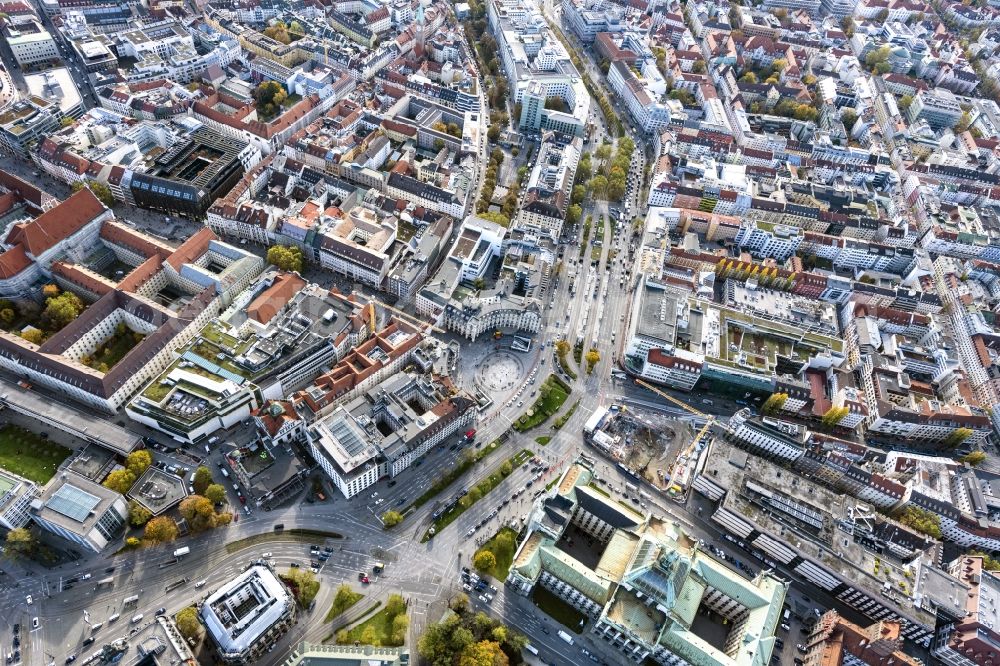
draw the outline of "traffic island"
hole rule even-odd
[[[554,374],[550,374],[544,381],[539,389],[539,395],[532,407],[514,422],[512,428],[519,432],[525,432],[543,423],[553,415],[559,411],[571,392],[571,388]]]
[[[329,611],[324,619],[324,622],[331,622],[349,609],[361,600],[365,595],[359,592],[355,592],[349,584],[343,583],[338,589]]]
[[[384,608],[363,622],[349,629],[342,629],[336,633],[336,643],[340,645],[359,644],[394,647],[403,645],[409,628],[409,622],[407,614],[407,603],[401,595],[393,594],[388,599]]]

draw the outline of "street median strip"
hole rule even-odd
[[[292,541],[309,542],[318,539],[339,539],[344,538],[339,533],[327,531],[295,528],[277,532],[270,532],[254,535],[235,541],[225,543],[226,552],[231,554],[255,545],[279,540],[284,541]]]
[[[533,453],[527,449],[523,449],[498,466],[484,479],[470,489],[467,493],[453,501],[449,509],[436,518],[432,526],[425,534],[421,540],[422,544],[453,522],[466,511],[483,498],[516,470],[532,458]]]
[[[504,443],[505,438],[498,438],[480,450],[469,449],[462,457],[456,467],[442,477],[402,512],[406,516],[433,498],[457,479],[475,464]]]

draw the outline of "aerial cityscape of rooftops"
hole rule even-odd
[[[4,665],[529,666],[990,666],[1000,661],[1000,0],[0,0],[0,659]]]

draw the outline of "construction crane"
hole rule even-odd
[[[685,402],[667,394],[657,388],[642,380],[636,379],[636,384],[642,386],[658,395],[675,404],[696,416],[703,418],[705,422],[702,427],[682,453],[677,457],[677,461],[689,458],[697,444],[706,433],[715,421],[715,416],[707,415],[692,407]],[[675,464],[671,466],[669,478],[668,477],[666,486],[669,493],[674,485],[674,476],[678,466],[675,461]]]

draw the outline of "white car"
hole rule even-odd
[[[31,605],[33,602],[32,596],[31,595],[27,595],[26,598],[26,603],[27,605]]]
[[[315,567],[310,567],[310,569],[309,569],[312,573],[317,574],[319,573],[319,569]]]
[[[264,552],[261,557],[265,559],[269,559],[272,558],[272,553],[270,552]]]

